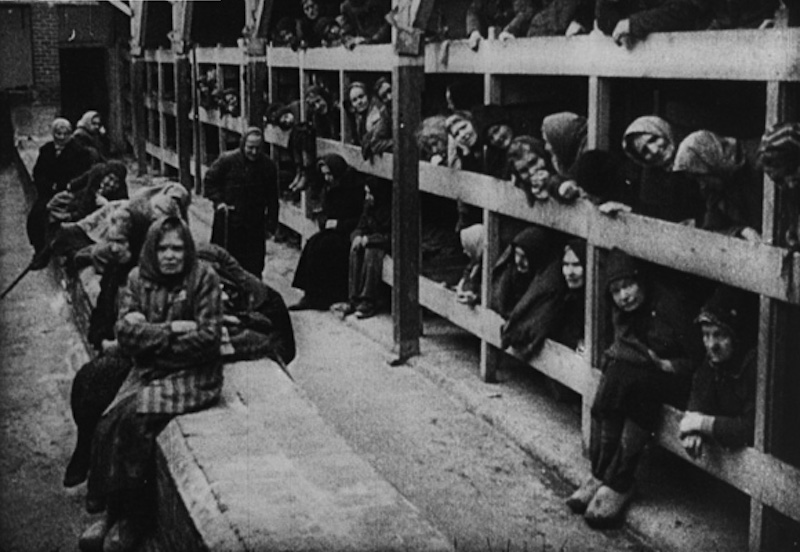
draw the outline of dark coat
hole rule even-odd
[[[505,31],[517,37],[525,36],[527,30],[532,17],[541,7],[541,2],[537,0],[473,0],[468,9],[466,17],[466,35],[468,36],[474,31],[478,31],[485,37],[489,27],[497,27],[498,33]]]
[[[713,438],[722,445],[728,447],[740,447],[753,442],[753,437],[755,418],[756,364],[755,351],[751,351],[723,366],[715,366],[710,364],[707,359],[701,364],[694,375],[691,394],[687,410],[700,413],[714,417]]]
[[[528,29],[527,36],[543,36],[564,35],[571,22],[576,21],[582,25],[587,31],[591,30],[594,17],[593,8],[594,3],[587,0],[550,0],[545,2],[545,6],[537,13],[532,18]]]
[[[68,140],[61,152],[57,155],[54,142],[45,143],[39,150],[38,158],[33,170],[33,179],[39,198],[49,199],[56,193],[65,190],[68,183],[75,178],[89,170],[93,162],[89,152],[79,147],[73,140]]]
[[[351,236],[351,240],[358,236],[368,236],[368,247],[379,247],[388,251],[391,246],[390,240],[392,227],[392,182],[370,177],[368,183],[373,199],[369,201],[364,201],[364,207],[356,229]]]
[[[635,39],[639,40],[654,32],[664,32],[698,30],[708,26],[710,18],[710,2],[706,0],[597,0],[595,10],[597,24],[601,31],[610,36],[619,20],[630,19],[630,33]]]
[[[209,169],[204,180],[206,195],[216,206],[223,202],[234,209],[228,211],[226,222],[221,211],[215,211],[211,242],[225,247],[244,268],[259,276],[264,268],[266,231],[276,232],[278,224],[279,197],[277,168],[274,162],[261,152],[254,161],[247,160],[241,146],[239,150],[222,153]],[[225,238],[227,223],[227,244]]]
[[[345,24],[343,28],[343,34],[349,36],[356,36],[365,38],[368,43],[386,43],[390,41],[391,35],[391,28],[385,17],[391,10],[391,0],[345,0],[341,5],[341,13],[345,20]]]

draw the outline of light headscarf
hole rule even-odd
[[[99,112],[91,110],[84,113],[79,120],[76,125],[77,128],[81,128],[90,131],[89,127],[92,121],[95,117],[99,117]]]
[[[675,135],[671,125],[665,120],[657,116],[650,115],[640,117],[634,120],[627,128],[623,136],[622,146],[625,154],[637,164],[648,167],[653,165],[645,161],[635,146],[634,142],[637,137],[644,134],[651,135],[665,139],[673,147],[677,145]]]
[[[740,154],[737,139],[720,136],[710,131],[702,130],[691,133],[682,141],[677,151],[673,168],[674,171],[683,171],[696,175],[728,176],[744,164]]]

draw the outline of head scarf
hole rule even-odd
[[[489,131],[492,127],[500,125],[506,125],[512,128],[512,134],[514,129],[514,124],[507,110],[501,106],[495,105],[484,105],[476,113],[475,118],[480,128],[479,132],[479,136],[482,143],[489,145]]]
[[[328,107],[329,111],[332,107],[331,95],[327,88],[323,86],[319,85],[312,85],[306,90],[305,97],[307,100],[310,95],[317,95],[321,97],[326,103]]]
[[[606,288],[610,293],[610,287],[612,283],[624,278],[630,278],[639,282],[640,272],[637,261],[619,248],[614,248],[609,253],[606,262]]]
[[[337,154],[329,154],[322,156],[317,163],[318,170],[321,165],[327,166],[333,176],[335,182],[339,182],[345,174],[349,168],[347,163],[344,158]]]
[[[767,173],[777,178],[795,175],[800,173],[800,123],[794,122],[788,122],[775,125],[768,129],[763,135],[758,152],[759,163],[763,166]]]
[[[264,137],[263,132],[260,128],[253,126],[248,127],[242,135],[240,141],[240,150],[244,155],[244,150],[246,141],[249,136],[258,136],[263,141]]]
[[[568,251],[572,251],[578,258],[581,264],[585,269],[586,265],[586,260],[587,256],[586,245],[586,240],[579,238],[573,238],[568,241],[564,248],[564,255]]]
[[[561,112],[545,117],[542,124],[542,135],[552,148],[553,154],[558,161],[563,176],[571,176],[575,164],[580,154],[587,148],[587,121],[585,117],[569,112]]]
[[[84,113],[79,120],[76,125],[77,128],[81,128],[87,131],[92,132],[89,130],[89,126],[94,118],[99,116],[99,112],[91,110]]]
[[[531,275],[549,264],[558,245],[557,241],[553,232],[549,229],[542,227],[534,226],[525,229],[519,233],[513,238],[512,243],[515,247],[519,247],[525,252],[530,268]]]
[[[696,175],[728,176],[743,165],[736,139],[720,136],[710,131],[702,130],[692,133],[684,139],[678,147],[673,168],[674,171],[683,171]]]
[[[72,130],[72,125],[67,119],[59,117],[59,118],[54,119],[51,125],[51,131],[54,132],[59,128],[66,128],[68,132]]]
[[[674,132],[671,125],[665,120],[659,117],[650,115],[652,116],[643,116],[636,119],[629,125],[624,134],[622,144],[623,150],[628,157],[641,166],[651,166],[642,157],[634,145],[634,141],[637,136],[644,134],[652,135],[667,140],[669,144],[676,146],[676,140]]]
[[[165,217],[154,221],[148,230],[140,255],[139,267],[142,277],[160,284],[172,284],[188,275],[194,267],[196,260],[196,253],[194,241],[187,225],[179,217]],[[165,275],[161,273],[158,266],[157,249],[159,242],[169,229],[176,229],[183,240],[185,251],[183,271],[178,275]]]

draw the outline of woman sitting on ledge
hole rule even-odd
[[[87,510],[94,512],[105,510],[105,516],[84,532],[79,543],[82,550],[135,550],[147,527],[148,515],[155,511],[155,455],[156,437],[174,416],[207,408],[218,400],[222,386],[222,365],[220,353],[222,310],[219,278],[212,268],[196,259],[194,242],[187,226],[178,217],[168,217],[155,222],[148,231],[138,266],[129,275],[128,284],[121,296],[117,335],[122,352],[133,357],[134,367],[111,405],[106,411],[95,432],[87,491]]]

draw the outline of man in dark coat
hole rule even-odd
[[[211,242],[225,247],[244,268],[260,278],[264,267],[267,232],[274,233],[278,224],[278,183],[277,168],[273,161],[262,152],[263,134],[259,128],[251,127],[244,133],[239,150],[222,153],[207,172],[204,182],[206,195],[215,204],[215,212]]]

